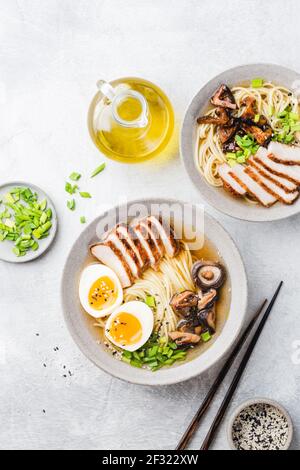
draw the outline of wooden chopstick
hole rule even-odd
[[[236,357],[250,333],[259,316],[263,310],[267,302],[266,298],[259,309],[258,309],[234,348],[211,387],[199,408],[179,442],[175,450],[181,450],[185,449],[194,435],[197,429],[202,418],[207,410],[222,382],[229,370]]]
[[[223,401],[211,426],[201,446],[200,450],[208,450],[215,436],[217,430],[223,418],[227,408],[235,391],[245,369],[253,351],[263,329],[278,295],[281,288],[283,284],[283,281],[281,281],[269,305],[266,310],[258,327],[243,357],[239,367],[231,383]]]

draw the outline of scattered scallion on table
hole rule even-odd
[[[81,178],[81,174],[76,172],[72,172],[69,177],[69,179],[73,181],[77,181]]]
[[[67,182],[65,184],[65,191],[72,195],[78,190],[78,185],[72,185],[71,183]]]
[[[65,184],[65,190],[68,194],[73,195],[77,193],[78,192],[81,197],[85,199],[89,199],[93,197],[91,195],[89,192],[85,191],[79,191],[79,186],[76,184],[71,184],[68,180]],[[95,177],[97,175],[105,169],[106,165],[107,164],[103,163],[99,166],[92,172],[91,177]],[[73,171],[69,176],[69,180],[76,182],[80,179],[82,175],[80,173]],[[72,199],[67,201],[67,207],[72,211],[74,211],[76,207],[76,203],[74,199]],[[84,216],[80,216],[80,221],[82,224],[86,223],[86,220]]]
[[[92,197],[90,193],[88,192],[79,192],[80,196],[83,198],[90,198]]]
[[[97,175],[105,169],[106,165],[107,164],[103,163],[99,166],[92,172],[91,177],[95,177]]]
[[[74,211],[76,207],[76,204],[74,199],[69,200],[67,202],[67,206],[70,210]]]

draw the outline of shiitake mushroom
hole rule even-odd
[[[192,275],[193,281],[196,286],[201,289],[207,290],[212,288],[217,289],[222,286],[224,282],[226,277],[226,273],[224,267],[220,263],[212,261],[198,261],[193,264],[192,270]]]

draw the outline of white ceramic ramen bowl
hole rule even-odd
[[[134,201],[126,205],[129,209],[135,205],[141,205],[149,209],[151,204],[159,204],[161,208],[160,215],[164,218],[173,204],[185,209],[195,211],[196,216],[203,217],[205,237],[217,248],[226,267],[231,287],[231,303],[226,322],[220,335],[210,347],[198,356],[189,361],[176,364],[170,368],[163,368],[155,372],[133,367],[116,359],[105,350],[105,346],[99,342],[99,333],[92,323],[89,316],[83,312],[79,300],[78,287],[80,275],[87,258],[89,245],[97,241],[96,230],[99,224],[112,226],[121,221],[125,221],[122,215],[126,206],[119,206],[97,217],[81,234],[72,247],[66,261],[63,273],[61,287],[61,294],[62,304],[65,320],[72,336],[78,346],[85,355],[99,367],[110,374],[121,379],[134,383],[148,385],[163,385],[175,383],[187,380],[202,373],[222,358],[236,340],[244,321],[247,304],[247,282],[245,270],[242,259],[236,246],[226,231],[210,216],[203,214],[202,208],[190,204],[167,199],[151,199]],[[182,217],[175,215],[173,223],[177,234],[182,225]]]
[[[284,67],[272,64],[251,64],[237,67],[228,70],[222,73],[211,80],[194,96],[186,112],[182,127],[180,149],[183,162],[191,181],[198,190],[205,201],[218,210],[230,216],[243,220],[259,222],[280,220],[294,215],[300,213],[300,198],[293,205],[286,205],[279,202],[269,208],[265,208],[260,205],[249,204],[241,198],[237,198],[230,195],[227,191],[222,188],[216,188],[209,185],[197,169],[194,156],[196,141],[196,121],[199,116],[205,114],[211,97],[217,88],[223,83],[227,84],[230,87],[245,83],[250,83],[251,79],[258,77],[284,86],[290,89],[295,88],[298,82],[298,89],[300,86],[300,75],[293,71]]]

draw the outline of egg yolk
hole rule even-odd
[[[97,279],[92,285],[89,292],[88,299],[89,303],[91,307],[97,310],[101,310],[105,308],[109,307],[116,301],[117,297],[117,290],[115,284],[108,276],[104,276]]]
[[[113,340],[123,346],[136,344],[140,340],[142,336],[142,327],[140,321],[136,317],[131,314],[127,312],[121,312],[113,320],[109,330],[109,333]]]

